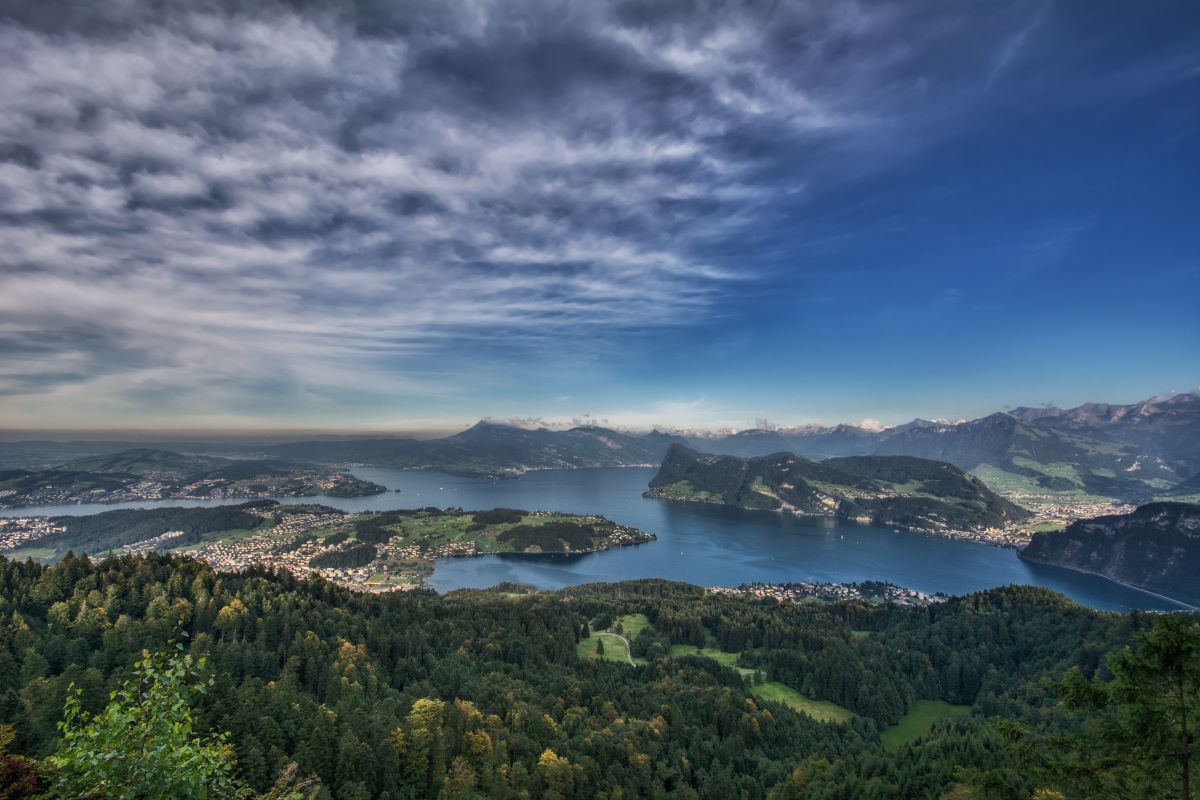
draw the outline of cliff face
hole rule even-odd
[[[797,513],[834,516],[910,528],[940,530],[971,530],[1005,526],[1027,518],[1028,512],[989,491],[981,482],[951,464],[910,457],[857,456],[818,462],[783,453],[751,459],[704,454],[676,445],[670,448],[657,476],[651,481],[647,497],[723,504],[754,509],[785,510]]]
[[[1036,534],[1019,555],[1027,560],[1085,570],[1189,603],[1200,603],[1200,505],[1166,502],[1143,505],[1130,514],[1105,516],[1076,522],[1062,531]]]

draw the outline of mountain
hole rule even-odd
[[[1091,436],[1086,432],[1028,422],[1010,414],[998,413],[970,422],[917,427],[886,438],[875,451],[877,455],[908,455],[950,462],[963,469],[972,470],[987,467],[1027,479],[1033,488],[1052,491],[1083,491],[1097,495],[1121,497],[1149,496],[1178,482],[1179,476],[1161,460],[1133,446],[1112,439]],[[1058,420],[1062,417],[1048,417],[1043,420]]]
[[[817,462],[787,452],[747,459],[730,456],[700,453],[680,445],[673,445],[645,495],[650,497],[722,504],[754,509],[784,510],[799,514],[834,516],[885,525],[931,530],[975,530],[1007,527],[1028,518],[1030,513],[993,493],[977,478],[948,463],[903,456],[851,456]]]
[[[1019,407],[1009,410],[1008,414],[1024,421],[1030,422],[1057,417],[1063,414],[1062,410],[1052,405],[1047,406],[1033,407]]]
[[[1169,496],[1177,496],[1200,495],[1200,472],[1190,478],[1179,483],[1166,493]]]
[[[1036,421],[1037,425],[1067,431],[1118,444],[1142,456],[1142,466],[1156,466],[1184,478],[1200,473],[1200,393],[1188,393],[1155,398],[1126,405],[1090,403],[1065,411],[1060,415]]]
[[[1036,534],[1020,554],[1022,559],[1095,573],[1110,579],[1191,603],[1200,603],[1200,505],[1169,502],[1158,502],[1141,506],[1129,514],[1104,516],[1073,523],[1062,531]]]
[[[183,454],[176,452],[150,448],[136,448],[114,453],[79,459],[53,469],[61,471],[67,470],[108,474],[157,475],[181,478],[215,469],[229,463],[228,459]]]
[[[811,426],[795,429],[749,429],[722,438],[706,439],[692,439],[687,443],[692,447],[714,453],[747,457],[765,455],[776,452],[790,452],[810,458],[827,458],[839,456],[872,454],[883,439],[882,433],[851,425],[839,425],[833,427]]]
[[[458,474],[499,476],[516,474],[530,469],[633,466],[658,463],[674,438],[660,433],[645,435],[627,434],[596,426],[582,426],[563,431],[523,428],[510,425],[482,421],[467,430],[445,438],[425,440],[390,438],[300,442],[273,446],[266,449],[275,456],[327,463],[358,463],[397,468],[436,469]]]
[[[381,493],[384,487],[331,468],[269,459],[229,459],[210,456],[199,456],[146,448],[138,448],[117,453],[84,458],[58,466],[39,470],[17,469],[0,471],[0,508],[67,503],[96,502],[100,503],[175,498],[246,498],[323,495],[353,497]]]
[[[1200,393],[1153,398],[1129,404],[1090,403],[1066,410],[1052,406],[1023,407],[973,420],[954,423],[919,419],[879,431],[852,425],[751,429],[727,435],[674,434],[660,431],[639,435],[586,425],[568,430],[532,429],[485,421],[459,433],[436,439],[381,437],[312,440],[283,443],[210,442],[202,446],[205,452],[327,464],[355,464],[411,469],[434,469],[465,475],[508,476],[531,469],[630,466],[660,463],[670,444],[682,444],[699,451],[750,458],[784,451],[812,459],[873,455],[906,455],[950,462],[1006,490],[1045,493],[1051,492],[1084,493],[1141,502],[1165,493],[1181,482],[1200,474]],[[112,442],[0,442],[0,466],[33,469],[87,455],[103,460],[137,448]],[[159,447],[177,453],[201,449],[194,441]],[[165,468],[149,459],[135,470]]]
[[[974,420],[951,423],[918,419],[880,431],[849,425],[787,429],[753,429],[721,437],[686,439],[687,446],[707,452],[751,458],[784,451],[815,459],[860,455],[906,455],[950,462],[965,470],[973,470],[995,484],[1031,492],[1071,492],[1142,501],[1163,493],[1182,480],[1200,473],[1200,393],[1160,397],[1129,404],[1090,403],[1066,410],[1054,406],[1020,407]]]

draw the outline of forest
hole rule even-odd
[[[179,689],[192,674],[198,688],[186,703],[200,740],[209,736],[247,792],[268,793],[282,774],[310,779],[306,796],[322,798],[814,798],[991,798],[1180,797],[1176,769],[1153,769],[1161,753],[1145,753],[1137,763],[1078,769],[1111,730],[1095,728],[1121,696],[1106,681],[1136,680],[1117,661],[1135,639],[1141,655],[1164,620],[1176,620],[1193,662],[1200,651],[1191,615],[1113,614],[1090,611],[1044,589],[1004,587],[921,608],[856,603],[788,604],[705,592],[697,587],[654,580],[535,592],[508,585],[489,591],[356,593],[326,582],[261,571],[221,575],[194,559],[153,555],[95,560],[70,555],[54,567],[0,559],[0,745],[1,795],[4,775],[34,775],[51,797],[77,797],[64,788],[91,758],[73,757],[106,720],[133,718],[113,705],[151,692],[128,688],[137,663],[144,685]],[[637,665],[592,656],[589,635],[622,620],[639,620],[633,644]],[[898,724],[935,701],[964,711],[898,743]],[[821,721],[785,700],[792,695],[843,710],[842,722]],[[1060,747],[1028,747],[1031,735]]]

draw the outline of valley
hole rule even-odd
[[[501,508],[546,509],[582,516],[601,516],[627,527],[654,533],[657,539],[635,547],[618,547],[586,554],[520,555],[487,552],[470,558],[435,558],[422,583],[440,592],[510,583],[553,589],[590,582],[660,577],[706,586],[736,587],[743,584],[826,584],[840,586],[876,581],[926,595],[967,593],[1016,582],[1048,587],[1087,605],[1101,609],[1170,608],[1177,605],[1098,577],[1018,559],[1015,550],[948,536],[867,525],[829,517],[806,517],[711,504],[666,502],[641,497],[656,470],[641,468],[540,470],[507,481],[430,472],[363,468],[355,471],[360,478],[389,488],[387,493],[355,498],[278,498],[279,513],[288,520],[291,508],[343,515],[380,514],[391,510],[459,507],[467,510]],[[67,505],[0,511],[0,540],[11,530],[14,546],[5,552],[12,557],[54,562],[68,551],[96,553],[115,551],[177,530],[186,533],[158,549],[185,549],[222,540],[235,541],[264,530],[264,519],[239,506],[267,501],[209,500],[177,501],[163,500],[123,504]],[[40,542],[50,528],[63,534],[69,523],[74,531]],[[263,549],[263,562],[273,557]]]

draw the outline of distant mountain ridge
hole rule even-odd
[[[351,497],[382,493],[385,487],[324,466],[286,462],[276,459],[235,459],[184,454],[149,448],[138,448],[115,453],[79,459],[59,466],[39,470],[17,469],[0,471],[0,508],[53,504],[91,502],[102,503],[162,499],[297,496],[325,495]]]
[[[658,465],[671,444],[683,444],[699,451],[749,458],[783,451],[812,459],[873,455],[905,455],[944,461],[975,472],[1007,490],[1086,493],[1140,502],[1166,494],[1200,474],[1200,393],[1161,397],[1125,405],[1090,403],[1066,410],[1050,406],[1017,408],[970,421],[950,422],[918,419],[880,431],[852,425],[757,428],[714,437],[661,431],[641,434],[593,426],[556,430],[483,421],[458,434],[431,439],[393,437],[327,438],[276,444],[207,446],[223,454],[337,465],[351,464],[408,469],[429,469],[467,475],[505,477],[536,469]],[[0,444],[0,463],[46,463],[55,451],[53,443]],[[77,459],[88,443],[61,443],[61,452]],[[115,443],[94,443],[95,453],[111,452]]]
[[[657,475],[651,481],[647,497],[736,506],[742,508],[790,511],[797,514],[831,516],[914,529],[967,531],[1007,527],[1027,519],[1030,513],[990,491],[981,481],[950,464],[906,456],[849,456],[817,462],[785,452],[751,458],[701,453],[676,443],[670,448]]]
[[[1200,604],[1200,505],[1170,502],[1158,502],[1141,506],[1130,514],[1105,516],[1075,522],[1062,531],[1036,534],[1019,555],[1026,560],[1092,572],[1119,582],[1165,595],[1192,604]]]
[[[555,431],[545,428],[532,429],[482,421],[465,431],[442,439],[370,439],[300,442],[266,448],[272,455],[320,462],[367,463],[376,466],[413,469],[433,469],[459,474],[493,476],[514,475],[532,469],[597,467],[615,467],[658,464],[670,441],[667,436],[627,434],[595,426],[576,427],[565,431]]]

